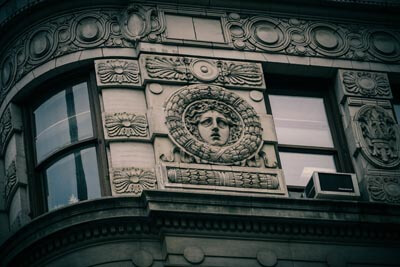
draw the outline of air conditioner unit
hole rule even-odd
[[[357,179],[355,174],[345,173],[334,173],[326,172],[314,171],[309,181],[306,186],[305,191],[305,195],[307,198],[324,199],[356,199],[360,197],[360,193]]]

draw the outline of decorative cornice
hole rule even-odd
[[[144,78],[145,81],[171,81],[183,83],[191,83],[208,82],[223,85],[227,87],[247,87],[264,89],[265,88],[261,65],[257,63],[239,62],[233,61],[202,59],[189,57],[161,56],[146,55],[141,57],[142,66],[145,71]]]
[[[107,136],[110,138],[127,138],[144,137],[148,137],[148,123],[145,115],[138,115],[138,114],[122,112],[122,113],[105,114],[105,127],[107,131]]]
[[[388,79],[387,74],[383,73],[379,73],[359,71],[353,71],[347,70],[341,71],[342,81],[346,95],[357,96],[379,98],[391,99],[392,97],[390,86]]]
[[[131,167],[129,168],[116,168],[112,169],[111,186],[113,195],[127,195],[140,196],[143,190],[152,189],[156,189],[156,178],[154,170]]]
[[[121,85],[130,86],[141,86],[139,67],[137,61],[133,60],[111,59],[106,60],[98,60],[95,62],[97,82],[98,86],[123,86]]]

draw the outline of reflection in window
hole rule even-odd
[[[51,97],[37,108],[34,112],[34,116],[36,128],[36,136],[35,138],[37,162],[40,162],[48,156],[65,146],[93,136],[93,132],[91,118],[88,92],[87,83],[82,83],[64,90]]]
[[[67,204],[71,204],[83,200],[92,199],[101,196],[100,191],[99,176],[97,164],[96,149],[91,147],[70,153],[50,166],[45,170],[45,174],[47,185],[47,191],[48,209],[50,210],[61,207]]]
[[[309,146],[329,147],[333,147],[333,143],[331,135],[325,110],[324,103],[322,98],[275,95],[269,95],[272,112],[273,110],[274,120],[279,144],[289,144]]]
[[[393,105],[394,109],[398,124],[400,124],[400,104],[395,104]]]

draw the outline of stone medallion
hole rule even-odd
[[[199,162],[226,165],[236,165],[256,155],[262,145],[262,130],[260,120],[254,109],[244,100],[235,94],[226,90],[222,87],[211,85],[197,84],[184,87],[172,94],[165,104],[166,116],[166,123],[171,140],[181,149],[190,155],[196,158]]]

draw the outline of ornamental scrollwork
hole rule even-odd
[[[133,195],[138,196],[144,191],[142,190],[155,189],[156,187],[156,177],[154,171],[152,170],[131,167],[129,168],[112,169],[112,184],[113,190],[117,195],[124,194],[129,194]]]
[[[355,121],[356,121],[358,137],[361,144],[361,152],[365,155],[366,159],[376,166],[382,168],[392,168],[398,166],[400,162],[400,158],[399,154],[400,148],[400,138],[398,126],[392,117],[381,107],[374,105],[363,105],[355,116]]]
[[[381,175],[374,175],[368,177],[368,185],[367,183],[369,193],[372,200],[393,203],[400,203],[400,178],[399,174],[395,175],[387,174],[383,174]]]
[[[11,117],[11,113],[10,109],[7,109],[3,114],[0,120],[0,153],[3,153],[4,151],[7,140],[11,132],[12,128]]]
[[[208,185],[215,186],[236,187],[241,188],[264,189],[268,189],[275,190],[279,188],[279,180],[276,173],[260,173],[252,172],[230,171],[220,171],[208,169],[175,168],[167,168],[167,175],[169,182],[174,183],[197,185]]]
[[[105,127],[107,131],[109,137],[146,137],[148,134],[148,125],[147,120],[145,115],[137,115],[137,114],[122,112],[124,113],[120,113],[106,114],[105,117]]]
[[[139,67],[137,61],[131,60],[123,60],[112,59],[108,60],[102,60],[96,62],[97,75],[100,82],[99,86],[102,84],[109,85],[114,84],[118,85],[125,84],[139,84],[140,82],[139,71]]]
[[[377,73],[357,71],[343,71],[343,84],[346,92],[353,95],[357,95],[369,97],[391,97],[391,92],[389,82],[386,74],[381,73]]]
[[[259,117],[254,109],[244,100],[235,94],[215,85],[196,84],[181,88],[171,95],[165,103],[166,119],[166,124],[169,131],[169,136],[182,153],[189,155],[186,158],[197,163],[209,163],[225,165],[243,165],[248,160],[258,154],[263,144],[262,137],[262,129]]]
[[[6,178],[5,185],[5,197],[6,201],[9,197],[12,191],[17,182],[16,171],[16,165],[15,161],[12,161],[9,167],[7,168],[5,178]]]
[[[189,82],[211,82],[228,86],[242,86],[263,87],[263,78],[260,64],[218,60],[204,59],[198,59],[189,57],[155,56],[145,56],[145,67],[149,78],[154,79],[169,80]]]
[[[136,4],[131,4],[122,14],[120,18],[119,22],[123,37],[128,40],[132,42],[135,47],[141,39],[147,38],[145,40],[152,41],[159,41],[161,37],[160,35],[165,31],[165,24],[156,8],[143,6]]]

